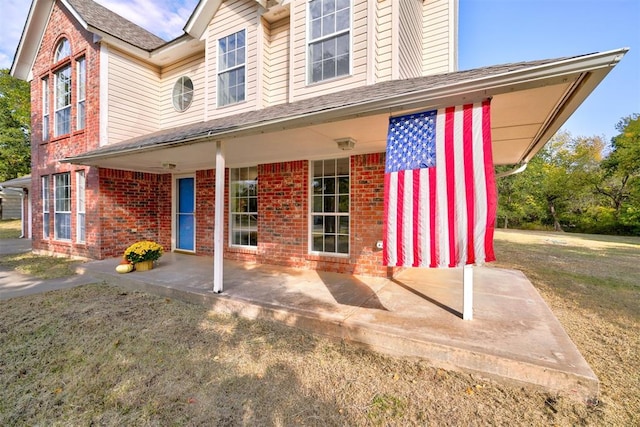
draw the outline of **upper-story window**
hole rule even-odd
[[[193,99],[193,94],[194,88],[192,80],[188,77],[184,76],[178,79],[174,85],[172,97],[173,101],[173,105],[176,111],[181,112],[186,111],[189,107]]]
[[[48,76],[42,79],[42,140],[46,142],[49,138],[49,84],[49,80]]]
[[[350,39],[351,17],[351,0],[311,0],[309,4],[308,23],[308,54],[309,82],[314,83],[350,74],[350,58],[351,46]]]
[[[55,106],[54,127],[54,136],[58,136],[70,133],[71,123],[71,65],[67,65],[54,73],[55,84],[54,89]]]
[[[65,58],[69,57],[71,54],[71,50],[69,41],[66,38],[62,38],[56,46],[54,58],[54,62],[58,62]]]
[[[246,48],[246,32],[243,30],[218,40],[218,106],[223,106],[243,101],[245,100]]]
[[[86,100],[86,61],[83,56],[76,61],[76,86],[77,90],[76,103],[76,129],[80,130],[85,128],[86,116],[86,110],[85,106]]]

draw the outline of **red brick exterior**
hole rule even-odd
[[[100,144],[99,81],[100,59],[98,43],[93,43],[93,36],[80,27],[65,8],[56,3],[33,69],[34,78],[31,85],[33,134],[32,145],[33,246],[37,250],[101,259],[120,256],[129,244],[142,239],[156,240],[168,250],[172,248],[173,231],[174,177],[170,174],[155,174],[72,165],[59,162],[64,158],[98,148]],[[297,161],[258,165],[258,245],[255,249],[229,246],[229,170],[225,174],[225,258],[253,262],[345,273],[388,276],[393,270],[382,266],[381,250],[376,249],[376,242],[382,238],[384,175],[384,153],[351,156],[350,235],[350,253],[347,257],[309,254],[309,161],[302,159]],[[48,140],[42,136],[42,78],[49,77],[50,127],[53,131],[54,103],[54,72],[67,64],[72,64],[71,134],[54,138],[52,132]],[[196,254],[211,256],[213,252],[215,197],[215,169],[195,171],[196,213]],[[71,239],[67,242],[54,240],[54,174],[71,172]],[[86,127],[82,130],[74,130],[76,115],[76,79],[75,60],[85,57],[87,76],[86,111]],[[86,176],[86,242],[78,243],[76,233],[76,172],[84,169]],[[41,184],[43,175],[47,177],[50,187],[50,236],[43,236]],[[53,64],[55,46],[63,36],[71,42],[71,57]]]
[[[70,241],[54,241],[54,222],[53,175],[70,171],[72,194],[75,194],[76,178],[75,171],[85,170],[87,192],[97,196],[98,173],[96,169],[83,166],[76,166],[58,162],[63,158],[82,153],[99,146],[99,70],[100,66],[99,45],[93,42],[93,34],[83,29],[72,15],[56,3],[53,10],[33,67],[33,79],[31,83],[32,164],[33,226],[33,246],[35,250],[97,258],[101,257],[100,244],[100,223],[95,219],[99,209],[95,197],[91,198],[87,195],[86,213],[87,221],[86,234],[86,243],[78,243],[76,233],[76,202],[72,200],[71,226],[72,232]],[[71,65],[71,133],[53,138],[54,118],[54,72],[67,65]],[[87,80],[85,104],[86,108],[85,129],[76,130],[76,62],[81,56],[85,58]],[[42,176],[48,177],[50,188],[50,236],[43,236],[42,211]],[[49,138],[44,138],[42,133],[43,89],[42,79],[47,77],[49,81],[49,127],[51,131]],[[68,39],[71,47],[71,56],[54,64],[55,47],[62,38]]]

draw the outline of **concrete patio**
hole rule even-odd
[[[520,384],[540,386],[549,390],[562,392],[583,400],[597,395],[599,386],[597,378],[544,301],[526,277],[517,271],[485,267],[474,268],[474,320],[462,320],[462,270],[407,269],[393,280],[225,261],[224,266],[224,291],[220,294],[213,293],[213,258],[171,253],[164,255],[151,271],[119,274],[114,271],[119,259],[88,262],[82,265],[82,272],[99,280],[164,296],[204,305],[217,312],[237,314],[244,317],[271,319],[316,333],[361,344],[372,349],[397,356],[425,358],[434,366],[472,373],[484,377]]]

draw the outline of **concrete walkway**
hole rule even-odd
[[[462,321],[462,270],[407,269],[392,280],[224,261],[224,290],[222,294],[212,293],[213,258],[171,253],[164,255],[152,271],[117,274],[114,270],[120,259],[89,262],[81,267],[85,274],[110,283],[204,305],[217,312],[238,314],[245,317],[270,319],[317,333],[357,343],[392,355],[427,359],[435,366],[473,373],[481,376],[522,384],[541,386],[550,390],[563,392],[582,400],[598,395],[599,382],[595,375],[537,291],[521,272],[487,267],[474,268],[474,320]]]
[[[73,287],[94,282],[97,280],[86,275],[78,275],[66,278],[43,280],[19,273],[7,268],[0,267],[0,300],[11,298]],[[17,254],[32,251],[31,239],[0,239],[0,255],[4,255]]]

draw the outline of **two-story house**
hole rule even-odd
[[[627,49],[563,58],[501,65],[457,71],[458,0],[201,0],[183,29],[185,34],[168,43],[90,0],[34,0],[11,71],[13,75],[31,82],[32,106],[32,145],[33,245],[36,250],[95,258],[118,257],[130,243],[143,239],[156,240],[169,250],[212,256],[220,273],[223,258],[340,272],[389,276],[394,269],[383,266],[378,243],[382,238],[385,147],[390,116],[491,99],[491,124],[494,163],[522,166],[543,146],[621,58]]]

